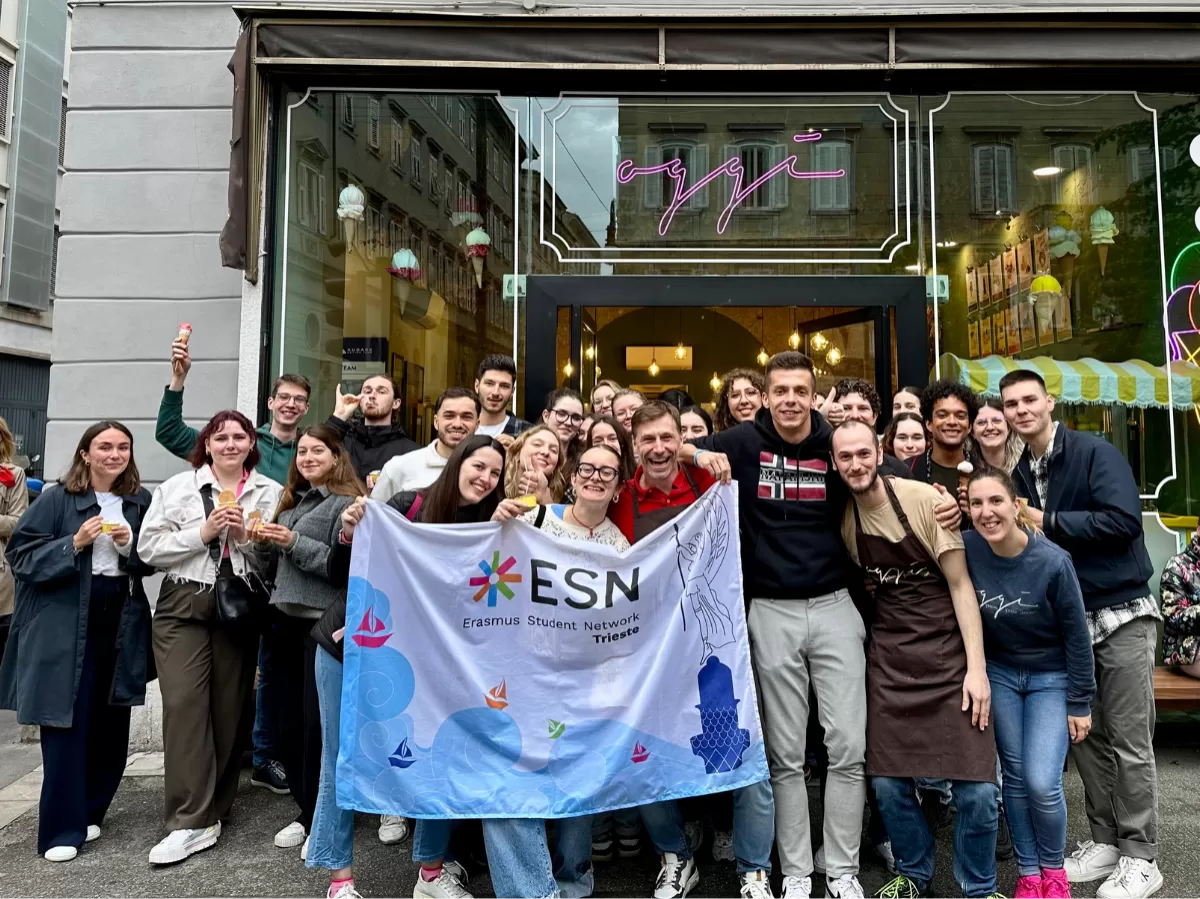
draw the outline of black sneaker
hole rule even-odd
[[[619,857],[628,859],[638,857],[642,851],[642,841],[640,833],[629,836],[620,836],[617,840],[617,853]]]
[[[287,795],[291,793],[285,770],[278,761],[270,761],[266,765],[254,768],[251,778],[251,785],[265,788],[279,795]]]
[[[593,862],[611,862],[614,856],[614,841],[612,831],[606,831],[598,834],[594,834],[592,840],[592,858]]]
[[[1007,860],[1013,857],[1014,851],[1006,815],[1001,805],[998,816],[998,825],[995,855],[997,860]]]
[[[879,899],[920,899],[922,894],[916,883],[904,875],[898,875],[871,895]]]
[[[920,796],[921,807],[931,834],[936,836],[939,831],[952,823],[954,814],[950,803],[943,801],[941,795],[935,791],[921,791]]]

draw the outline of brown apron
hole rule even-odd
[[[642,514],[640,510],[637,497],[637,485],[634,481],[630,486],[632,504],[634,544],[639,541],[686,510],[692,504],[673,506],[658,509]],[[680,467],[694,495],[696,501],[700,500],[702,494],[691,475],[686,465]]]
[[[972,781],[995,781],[996,754],[993,728],[982,732],[971,724],[970,712],[961,711],[963,682],[967,671],[965,648],[957,622],[949,587],[940,569],[912,529],[887,477],[882,478],[890,504],[906,534],[898,544],[863,532],[858,507],[854,504],[857,550],[860,563],[875,586],[876,611],[867,663],[867,774],[873,776],[941,778]]]

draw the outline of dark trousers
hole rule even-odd
[[[40,796],[38,846],[39,855],[56,846],[82,847],[88,826],[101,824],[120,784],[126,763],[130,722],[130,707],[109,705],[108,698],[112,688],[116,659],[116,643],[122,610],[129,587],[129,578],[93,576],[88,613],[88,625],[81,676],[76,695],[71,728],[41,727],[43,782]]]
[[[251,703],[257,628],[222,625],[218,619],[214,589],[194,582],[163,580],[153,620],[153,646],[163,703],[165,822],[168,830],[206,828],[229,816],[236,794],[240,766],[241,724]]]
[[[293,797],[299,809],[296,821],[302,824],[307,832],[311,832],[320,780],[322,741],[320,710],[315,677],[315,662],[318,645],[310,634],[316,620],[289,617],[279,626],[281,638],[276,646],[275,669],[283,706],[280,752]]]
[[[284,616],[273,608],[264,618],[257,660],[258,675],[252,735],[253,741],[253,764],[256,769],[262,767],[271,761],[280,761],[282,753],[280,748],[282,724],[281,719],[287,686],[277,668],[276,657],[286,651],[284,630],[285,624],[280,624]]]

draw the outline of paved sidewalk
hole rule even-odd
[[[158,869],[147,864],[147,852],[161,836],[161,755],[134,755],[99,840],[86,846],[74,862],[54,865],[36,856],[37,795],[41,776],[40,769],[0,791],[0,896],[82,897],[87,896],[189,897],[212,896],[323,896],[327,881],[323,871],[305,869],[296,850],[277,850],[272,843],[273,834],[292,819],[295,809],[290,800],[250,786],[246,771],[232,819],[217,846],[176,866]],[[1158,749],[1164,884],[1161,896],[1200,896],[1200,750],[1176,745]],[[365,897],[411,895],[417,871],[411,860],[411,839],[400,846],[386,847],[377,842],[375,817],[360,815],[356,838],[356,881]],[[648,853],[636,860],[598,866],[596,896],[648,896],[657,873],[657,859]],[[714,864],[706,848],[700,858],[702,880],[693,897],[736,896],[738,891],[732,864]],[[959,896],[950,867],[952,831],[940,834],[938,868],[932,891],[936,896]],[[1081,785],[1073,772],[1066,778],[1071,821],[1070,844],[1086,838]],[[861,879],[868,893],[884,883],[888,875],[867,851]],[[1001,863],[1001,890],[1011,896],[1016,875],[1012,862]],[[488,879],[484,875],[467,885],[477,896],[491,896]],[[1075,896],[1093,896],[1097,883],[1075,888]],[[814,820],[820,820],[820,796],[812,790]],[[817,877],[814,895],[823,895],[824,881]]]

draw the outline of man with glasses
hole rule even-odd
[[[481,405],[478,395],[468,388],[453,387],[442,392],[435,404],[433,424],[436,436],[432,442],[424,448],[393,458],[385,464],[371,492],[371,498],[386,502],[399,492],[420,490],[430,486],[440,475],[454,449],[465,439],[475,433],[479,420]]]
[[[276,631],[268,621],[264,628],[258,660],[258,682],[253,730],[253,770],[251,783],[282,795],[290,793],[286,772],[278,759],[280,728],[278,717],[283,701],[274,670],[283,663],[281,655],[287,648],[283,641],[276,640]],[[256,441],[261,457],[256,469],[267,477],[281,484],[286,484],[289,469],[295,453],[299,423],[307,412],[311,386],[306,377],[287,372],[274,381],[268,404],[272,423],[257,428]],[[178,458],[187,459],[195,444],[198,431],[185,423],[182,410],[184,383],[192,365],[188,344],[177,340],[172,343],[172,376],[161,401],[156,428],[156,441]]]
[[[365,378],[358,394],[343,395],[340,383],[337,388],[334,411],[326,423],[338,432],[349,454],[356,474],[371,488],[385,464],[394,457],[419,449],[418,444],[410,439],[398,419],[401,403],[398,387],[390,376],[380,374]],[[361,412],[361,421],[353,418],[356,409]]]

